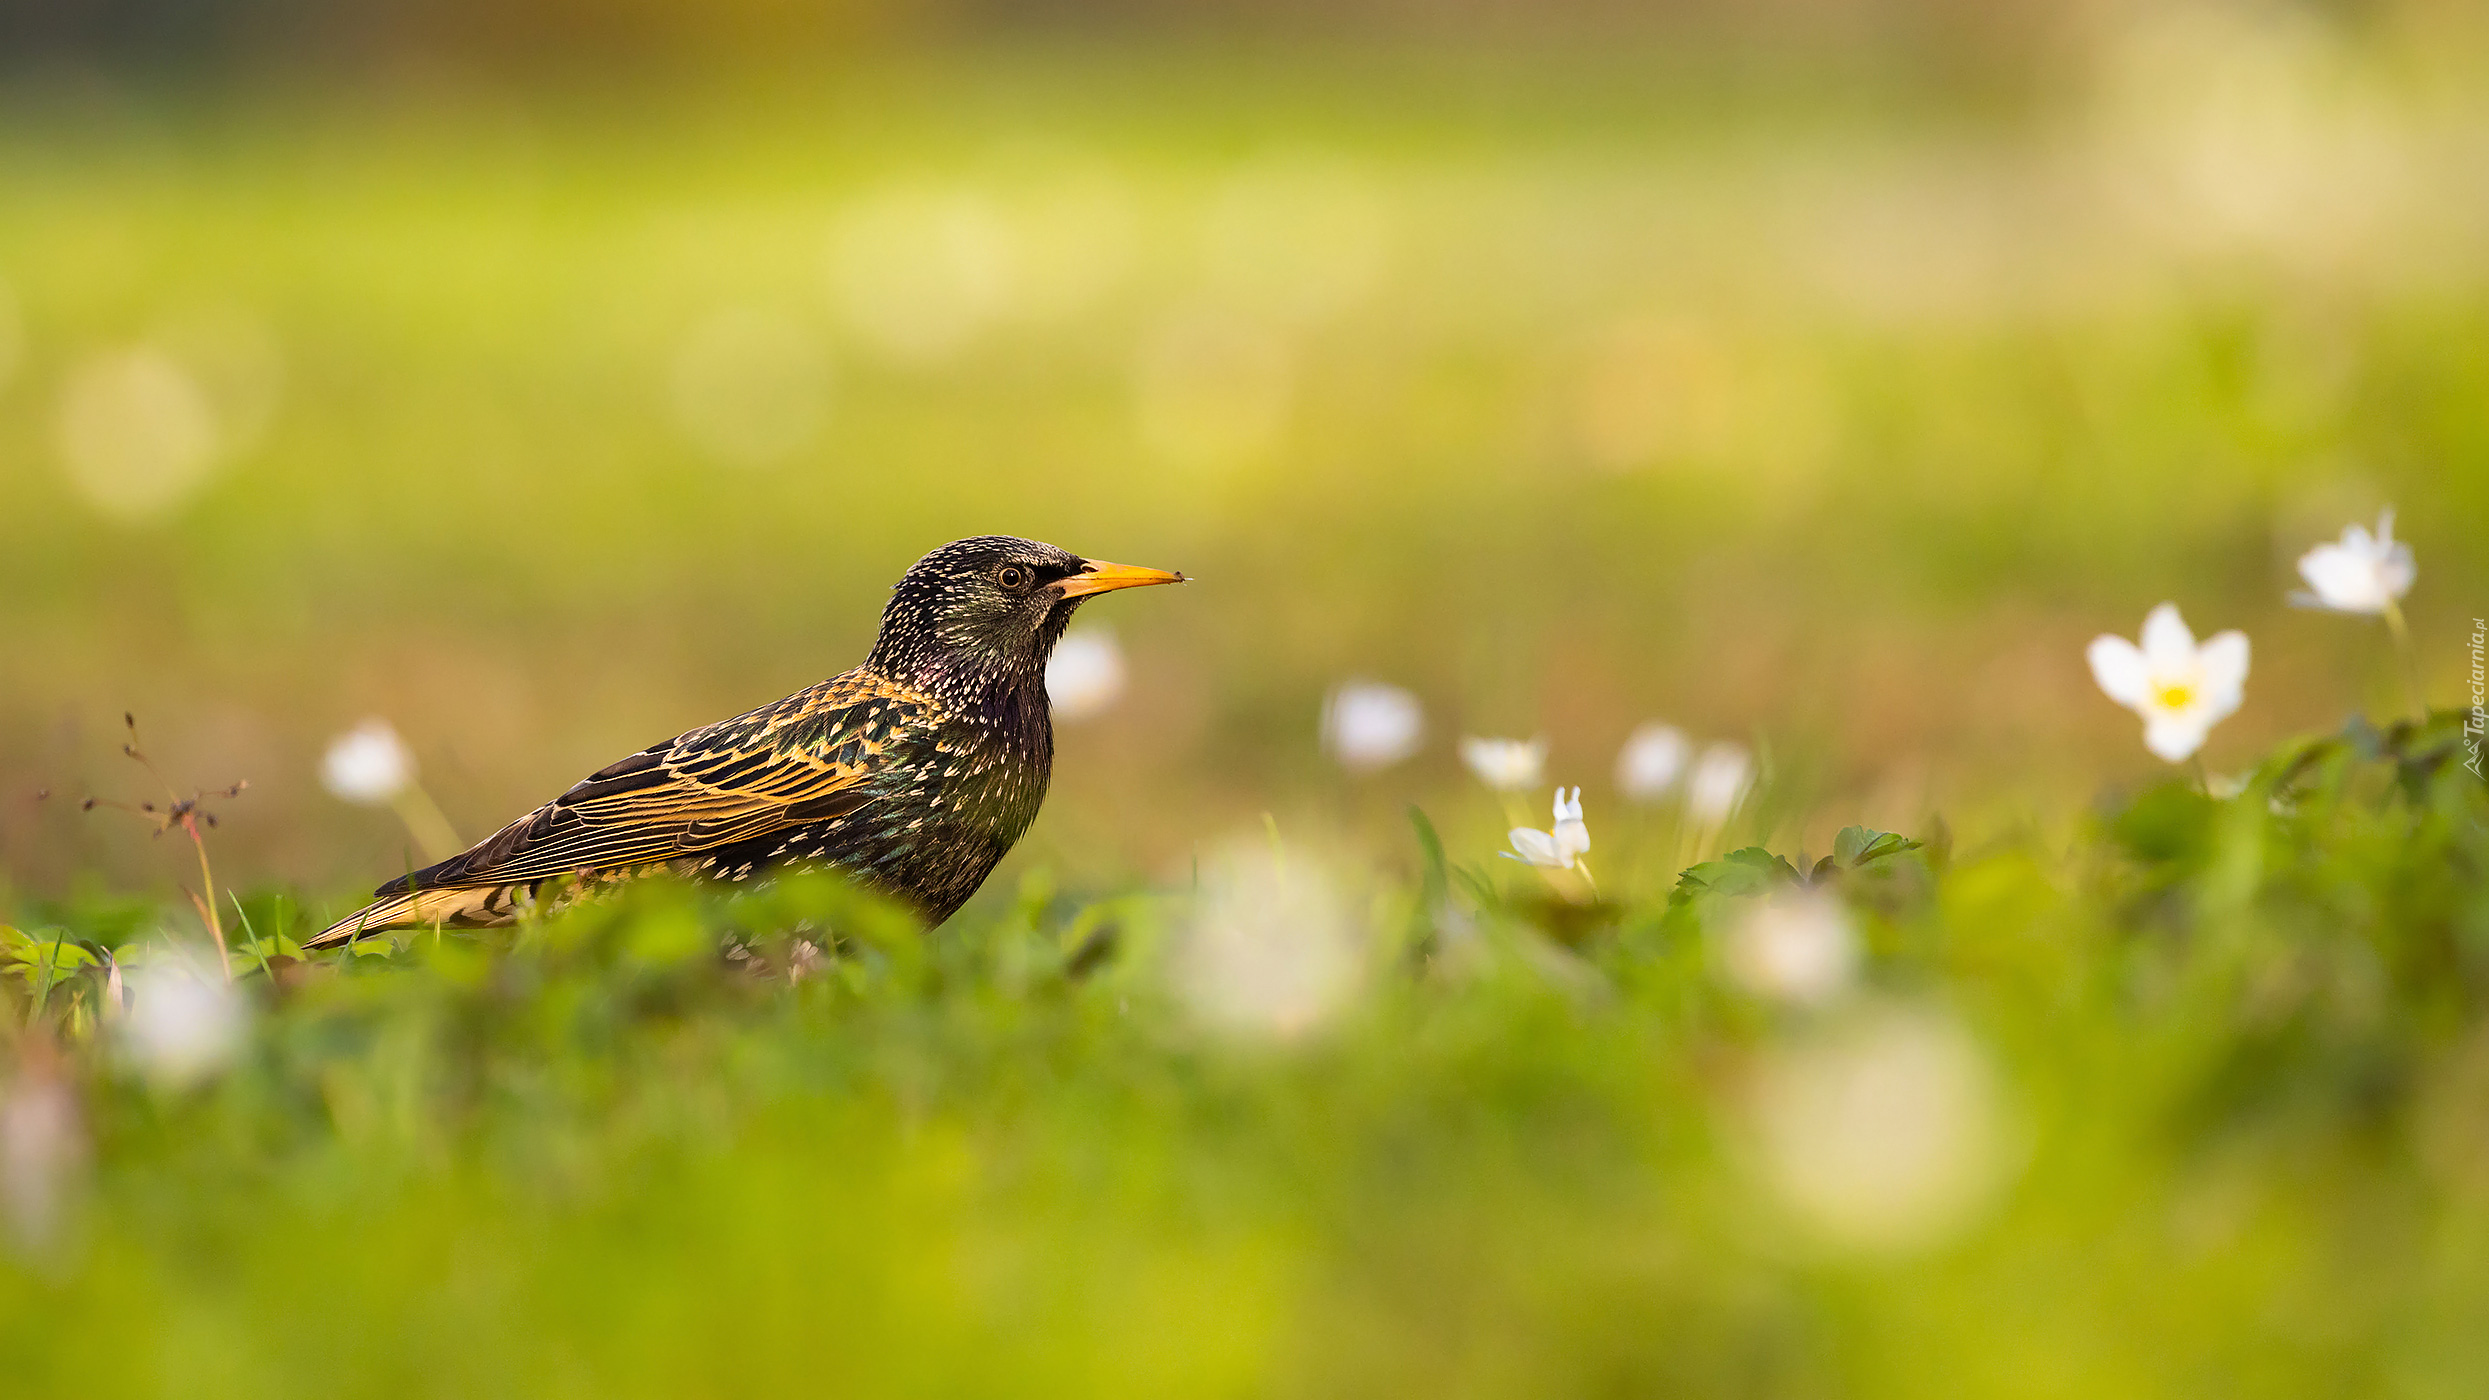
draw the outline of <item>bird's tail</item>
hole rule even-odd
[[[513,914],[512,889],[501,886],[455,886],[402,891],[382,897],[302,943],[307,950],[344,944],[368,934],[409,927],[486,925],[509,922]]]

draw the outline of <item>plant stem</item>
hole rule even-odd
[[[394,806],[404,825],[432,860],[445,860],[465,848],[454,827],[431,797],[420,785],[410,783],[397,796]]]
[[[30,1019],[40,1019],[48,1002],[48,995],[57,971],[59,951],[67,931],[65,927],[56,931],[55,939],[42,964],[37,987],[37,995]]]
[[[184,818],[183,825],[198,854],[205,891],[202,911],[219,952],[220,964],[226,981],[230,983],[233,979],[229,950],[217,910],[212,870],[195,820]]]
[[[2401,672],[2408,699],[2423,721],[2427,716],[2427,707],[2420,679],[2416,656],[2406,621],[2397,601],[2387,599],[2383,614],[2401,663]]]

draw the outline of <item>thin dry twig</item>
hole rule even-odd
[[[248,789],[248,780],[240,780],[223,789],[182,795],[162,774],[139,746],[134,714],[125,713],[124,722],[129,737],[122,747],[125,756],[140,764],[165,790],[168,802],[161,808],[153,802],[131,804],[93,796],[85,799],[81,809],[90,811],[99,806],[128,812],[150,822],[156,837],[178,828],[189,838],[198,857],[205,897],[182,887],[215,940],[226,981],[233,977],[228,943],[218,913],[213,873],[200,828],[202,823],[212,829],[219,823],[216,815],[201,804],[211,799],[232,799]]]

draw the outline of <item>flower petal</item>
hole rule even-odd
[[[2377,569],[2379,587],[2387,598],[2398,600],[2409,592],[2416,580],[2416,559],[2409,544],[2396,544],[2380,562]]]
[[[1559,849],[1566,854],[1568,864],[1575,858],[1585,854],[1591,849],[1591,838],[1585,822],[1577,819],[1559,823],[1552,833]]]
[[[2223,631],[2207,641],[2199,652],[2202,679],[2202,693],[2208,722],[2224,717],[2237,709],[2243,698],[2243,686],[2249,672],[2250,660],[2250,641],[2243,632],[2234,629]]]
[[[1515,855],[1531,865],[1554,868],[1569,868],[1573,860],[1562,848],[1557,838],[1548,832],[1527,828],[1514,828],[1508,835]]]
[[[1580,788],[1572,788],[1569,798],[1565,789],[1560,786],[1555,791],[1553,805],[1553,819],[1559,824],[1581,820]]]
[[[2183,674],[2195,661],[2195,640],[2174,602],[2163,602],[2147,615],[2140,637],[2141,649],[2151,675]]]
[[[2323,605],[2337,611],[2371,614],[2383,611],[2386,598],[2376,560],[2341,545],[2327,544],[2310,549],[2299,561],[2299,571]]]
[[[2133,643],[2122,637],[2103,633],[2090,644],[2086,653],[2095,681],[2109,698],[2130,708],[2145,704],[2149,691],[2149,669],[2143,652]]]
[[[2148,718],[2145,735],[2145,746],[2155,755],[2170,763],[2178,763],[2193,755],[2202,745],[2209,731],[2209,723],[2196,713],[2160,712]]]

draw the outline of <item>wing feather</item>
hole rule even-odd
[[[844,815],[871,800],[866,782],[891,744],[938,713],[931,698],[861,670],[852,672],[745,715],[689,732],[600,769],[554,800],[456,857],[380,887],[381,896],[418,888],[510,883],[662,862]]]

